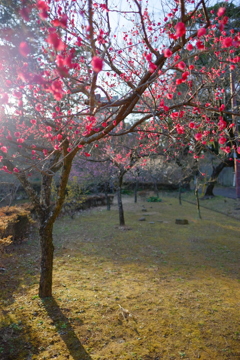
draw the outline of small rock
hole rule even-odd
[[[145,221],[147,219],[145,217],[141,217],[140,219],[139,217],[139,221]]]
[[[143,207],[142,212],[147,212],[147,210],[148,209],[144,208]]]
[[[189,224],[188,220],[186,219],[176,219],[175,222],[176,224],[180,224],[184,225]]]
[[[154,224],[156,222],[149,222],[149,224]]]
[[[75,311],[75,313],[79,313],[79,314],[87,312],[84,310],[77,310],[79,311]]]
[[[123,343],[127,340],[122,339],[118,339],[117,342],[119,343]]]

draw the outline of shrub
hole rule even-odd
[[[148,198],[147,201],[148,202],[160,202],[163,200],[156,196],[152,196]]]
[[[126,195],[132,195],[133,193],[133,191],[131,190],[125,189],[121,189],[121,194]]]
[[[11,245],[12,241],[12,236],[8,236],[8,237],[0,239],[0,253],[4,254],[3,253],[5,252],[5,248],[10,245]]]
[[[32,220],[30,214],[31,214],[31,210],[29,206],[20,206],[22,207],[15,206],[10,207],[4,207],[0,209],[0,238],[4,239],[11,237],[11,241],[18,241],[24,239],[28,235],[30,227]]]

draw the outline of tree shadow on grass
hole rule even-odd
[[[51,318],[58,332],[62,339],[65,343],[68,349],[70,354],[74,360],[92,360],[91,356],[87,353],[74,331],[68,318],[62,312],[54,298],[45,298],[42,302],[48,314]]]
[[[38,337],[38,333],[32,331],[31,327],[26,320],[26,317],[17,315],[16,317],[11,311],[6,311],[2,310],[2,313],[0,310],[0,360],[10,360],[27,359],[32,358],[33,355],[38,356],[40,351],[39,349],[41,342]]]
[[[40,245],[38,239],[38,235],[35,228],[34,228],[26,239],[16,242],[12,242],[10,245],[6,246],[3,253],[0,252],[0,301],[7,301],[8,305],[15,302],[15,298],[16,292],[25,295],[26,289],[39,282],[40,262]]]

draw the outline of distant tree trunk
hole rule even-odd
[[[159,197],[159,192],[157,184],[157,182],[158,181],[154,180],[154,191],[157,197]]]
[[[110,201],[110,197],[108,195],[109,183],[107,182],[105,182],[104,185],[105,199],[106,197],[107,210],[110,211],[111,206]]]
[[[224,168],[227,167],[233,167],[234,165],[234,161],[229,159],[225,159],[224,161],[220,163],[215,167],[213,167],[213,170],[206,189],[204,196],[207,197],[211,197],[216,196],[213,194],[213,190],[216,183],[219,175]]]
[[[134,202],[137,203],[137,195],[138,187],[139,183],[138,180],[136,180],[134,190]]]
[[[179,205],[182,205],[182,197],[181,196],[182,192],[182,188],[180,183],[179,186],[179,197],[178,195],[179,199]]]
[[[119,225],[121,226],[125,226],[124,212],[123,208],[122,199],[121,189],[122,190],[123,177],[125,173],[120,171],[119,178],[118,188],[117,192],[118,200],[119,220]]]
[[[111,207],[111,200],[109,195],[107,193],[107,211],[110,211]]]
[[[197,207],[199,219],[202,219],[201,215],[200,206],[199,195],[199,191],[198,186],[196,186],[195,193],[197,203]]]

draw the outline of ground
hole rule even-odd
[[[59,218],[54,229],[55,256],[54,263],[53,298],[42,300],[37,297],[39,270],[39,246],[36,232],[27,240],[9,249],[2,259],[5,270],[0,275],[0,312],[1,316],[0,339],[0,360],[56,359],[87,360],[160,360],[194,359],[211,360],[240,359],[240,325],[239,321],[240,289],[240,272],[239,211],[237,200],[220,197],[202,201],[201,220],[194,204],[194,198],[187,194],[183,194],[183,204],[179,205],[177,195],[170,196],[161,193],[162,202],[155,203],[141,202],[134,204],[132,197],[124,197],[126,227],[119,227],[116,204],[110,212],[102,207],[76,215],[74,219],[67,217]],[[175,225],[176,218],[188,220],[188,225]],[[218,212],[224,211],[226,216]],[[213,211],[205,208],[212,207]]]

